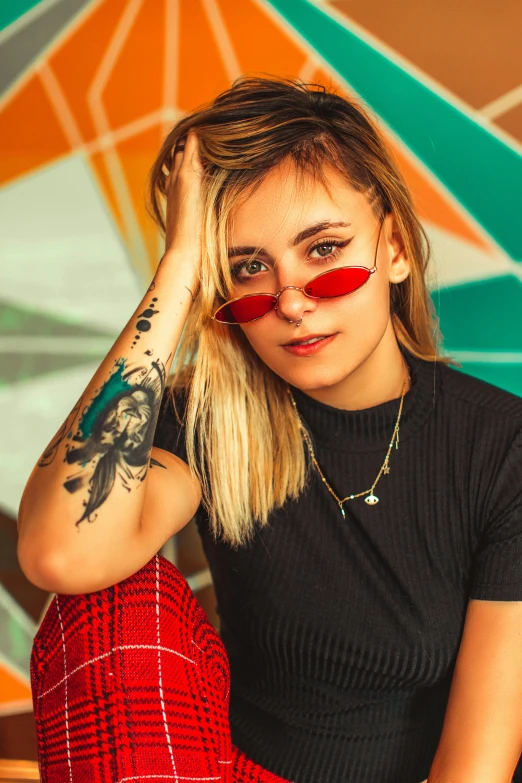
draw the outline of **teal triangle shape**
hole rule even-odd
[[[443,340],[442,351],[462,363],[460,370],[522,397],[522,282],[512,274],[494,278],[474,281],[437,290],[431,294],[439,318]]]
[[[349,28],[349,23],[344,24],[327,11],[306,0],[266,0],[367,103],[424,163],[513,259],[522,262],[522,232],[520,228],[520,215],[522,208],[522,155],[458,108],[450,103]]]
[[[522,352],[522,282],[512,274],[500,277],[480,280],[458,285],[432,292],[432,296],[440,321],[445,350],[456,351]]]

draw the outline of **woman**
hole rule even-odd
[[[243,79],[205,108],[179,122],[168,136],[151,173],[152,212],[163,227],[162,198],[166,196],[166,249],[149,291],[28,482],[21,508],[19,555],[27,576],[44,588],[69,593],[101,589],[137,571],[194,513],[213,575],[221,621],[221,635],[232,665],[230,716],[233,742],[256,762],[297,782],[465,783],[505,783],[511,779],[522,750],[520,619],[522,615],[522,495],[521,484],[522,403],[519,398],[454,370],[439,353],[436,322],[425,282],[428,246],[407,189],[378,132],[361,107],[334,94],[286,80]],[[97,465],[80,463],[78,489],[68,487],[69,441],[88,439],[92,408],[101,414],[115,396],[131,390],[123,377],[142,364],[164,378],[178,350],[172,395],[165,395],[152,450],[152,469],[146,474],[123,457],[108,494],[93,497]],[[159,394],[150,408],[157,416]]]

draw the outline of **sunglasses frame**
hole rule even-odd
[[[239,325],[256,321],[277,309],[279,302],[279,298],[283,291],[289,289],[302,291],[305,296],[312,299],[331,299],[349,295],[358,290],[368,283],[373,273],[377,271],[377,257],[379,241],[382,228],[384,221],[384,216],[380,221],[379,231],[375,253],[373,266],[370,268],[360,265],[349,265],[326,270],[320,273],[308,281],[304,287],[290,286],[285,286],[276,294],[265,292],[258,292],[244,295],[227,301],[217,308],[211,318],[219,323],[227,325]],[[320,277],[342,269],[364,269],[369,273],[367,278],[361,285],[349,292],[327,297],[319,297],[308,294],[304,289]],[[225,307],[234,303],[234,302],[256,296],[269,296],[276,300],[272,308],[262,315],[247,321],[235,322],[222,321],[216,318],[216,315]]]
[[[331,299],[349,295],[360,289],[367,284],[372,274],[378,270],[375,264],[372,268],[356,265],[348,265],[327,270],[315,276],[306,283],[304,287],[290,286],[283,287],[277,294],[265,292],[259,292],[248,294],[229,300],[221,305],[213,314],[212,318],[220,323],[228,325],[240,325],[246,323],[252,323],[267,315],[278,308],[279,298],[283,291],[290,289],[302,291],[305,296],[312,299]],[[360,285],[356,288],[344,294],[338,294],[330,296],[316,296],[306,293],[305,288],[321,277],[344,269],[363,269],[369,273],[367,279]],[[276,300],[272,308],[262,315],[247,321],[239,321],[230,322],[221,320],[215,317],[221,310],[237,301],[248,298],[262,296],[270,297]]]

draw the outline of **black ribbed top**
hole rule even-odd
[[[250,544],[235,550],[211,537],[204,512],[198,512],[197,522],[213,577],[221,621],[221,634],[231,660],[231,721],[233,742],[259,764],[298,783],[419,783],[427,777],[439,739],[469,598],[522,601],[522,399],[449,367],[418,360],[405,351],[413,383],[405,396],[398,449],[392,449],[389,475],[383,475],[375,490],[380,503],[369,507],[361,497],[345,504],[346,520],[315,471],[304,494],[271,515],[270,524],[255,534]],[[400,398],[360,411],[344,411],[319,403],[295,388],[296,405],[313,439],[316,458],[339,497],[369,489],[381,467],[396,421]],[[186,457],[176,420],[167,404],[160,418],[154,444]]]

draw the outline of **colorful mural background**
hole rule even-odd
[[[355,93],[374,112],[405,174],[434,249],[430,284],[441,322],[445,350],[461,361],[464,370],[522,396],[522,155],[522,87],[518,36],[522,15],[519,3],[506,0],[494,6],[478,0],[472,8],[445,0],[436,4],[414,0],[338,0],[39,0],[4,0],[0,12],[0,351],[0,508],[15,518],[23,487],[32,465],[92,375],[143,294],[161,253],[161,241],[144,207],[145,177],[162,139],[172,123],[225,88],[240,74],[271,73],[332,85],[340,92]],[[0,591],[0,716],[30,709],[27,673],[34,621],[3,587]]]

